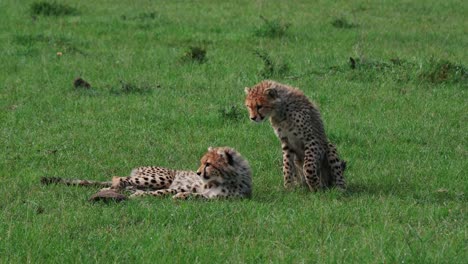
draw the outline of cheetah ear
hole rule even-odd
[[[264,93],[266,95],[271,99],[276,99],[277,97],[277,91],[273,88],[269,88],[265,90]]]
[[[210,146],[209,148],[208,146],[208,150],[210,153],[213,149],[214,148]]]
[[[234,160],[232,155],[229,150],[225,150],[225,156],[226,160],[229,165],[233,165],[234,164]]]
[[[229,151],[230,150],[226,150],[226,160],[227,160],[229,165],[233,165],[234,163],[234,159]]]
[[[225,149],[223,150],[218,150],[218,154],[230,165],[233,165],[234,162],[232,154],[231,154],[229,149]]]
[[[246,94],[249,94],[250,90],[250,88],[249,87],[245,87],[244,90]]]

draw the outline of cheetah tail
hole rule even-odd
[[[347,166],[347,162],[343,160],[341,162],[342,171],[344,172],[346,170]]]
[[[113,182],[104,182],[87,180],[71,179],[67,179],[56,177],[41,177],[40,181],[42,185],[58,184],[62,184],[72,186],[81,186],[102,187],[111,187],[112,183]]]

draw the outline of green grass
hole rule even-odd
[[[0,4],[0,263],[122,262],[239,263],[464,263],[468,257],[467,200],[468,184],[466,179],[468,148],[467,20],[468,6],[466,1],[313,1],[94,1],[45,2],[4,0]],[[269,124],[254,125],[249,122],[243,104],[245,86],[251,86],[270,73],[275,80],[299,87],[320,106],[327,132],[348,164],[347,177],[350,189],[344,194],[333,191],[310,193],[302,189],[287,191],[282,188],[280,145]],[[254,172],[254,195],[250,201],[196,201],[176,202],[170,199],[145,198],[117,204],[90,204],[86,200],[96,189],[39,185],[40,176],[53,176],[107,180],[114,175],[127,175],[134,166],[155,165],[184,169],[197,169],[199,159],[209,146],[225,146],[235,147],[249,160]],[[74,88],[73,82],[78,76],[90,83],[91,89]],[[35,3],[53,3],[47,10],[56,10],[33,14]],[[203,50],[203,63],[194,55],[194,47]]]

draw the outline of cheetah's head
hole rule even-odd
[[[225,147],[221,147],[215,148],[209,147],[207,153],[203,156],[201,160],[201,164],[197,171],[197,173],[205,183],[215,181],[219,183],[223,183],[226,179],[228,168],[232,167],[234,164],[236,159],[235,154],[232,149]]]
[[[245,104],[248,110],[250,120],[256,122],[260,122],[271,115],[274,110],[274,106],[278,99],[278,91],[274,86],[272,82],[263,82],[251,88],[245,87],[245,91],[246,95]]]

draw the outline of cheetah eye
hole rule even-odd
[[[257,110],[260,110],[262,107],[262,105],[257,105]]]
[[[205,166],[207,167],[212,165],[210,163],[206,163]]]

